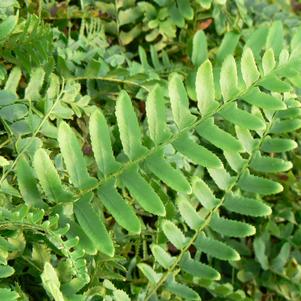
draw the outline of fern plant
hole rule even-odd
[[[177,57],[160,51],[153,46],[127,52],[119,45],[110,46],[100,22],[81,20],[80,34],[73,33],[69,23],[68,34],[44,25],[34,16],[22,24],[13,14],[0,24],[3,65],[3,86],[0,92],[0,139],[2,176],[0,182],[0,299],[7,300],[181,300],[253,300],[261,298],[259,291],[261,286],[284,298],[298,300],[298,292],[286,293],[282,286],[285,282],[293,290],[298,290],[300,229],[292,216],[275,195],[285,190],[281,197],[288,195],[286,177],[293,178],[291,170],[297,159],[291,154],[297,147],[297,130],[301,128],[299,96],[300,76],[300,29],[289,35],[290,45],[286,41],[285,29],[280,21],[240,33],[229,31],[217,42],[208,41],[205,31],[197,31],[192,40],[192,48],[184,64],[173,60]],[[30,56],[20,57],[10,43],[27,40],[31,44],[38,37],[40,45],[46,38],[49,52],[56,47],[55,55],[37,52],[33,57],[26,43],[22,44]],[[155,1],[163,12],[176,5],[170,2]],[[226,5],[225,1],[214,1],[212,14]],[[119,16],[130,14],[134,1],[124,6],[131,10],[119,10]],[[197,5],[209,10],[212,1],[200,1]],[[260,273],[253,292],[249,280]],[[268,249],[275,237],[280,240],[271,253]],[[187,2],[186,9],[194,7],[194,1],[177,1],[177,5]],[[32,21],[34,36],[24,35]],[[277,218],[288,221],[288,225],[277,225]],[[243,5],[236,1],[239,10],[243,17]],[[85,9],[88,1],[81,1],[81,10]],[[270,284],[273,278],[280,279],[276,285]],[[76,18],[72,23],[75,28],[79,24]],[[96,49],[95,45],[103,45],[105,49]],[[193,9],[193,15],[203,13]],[[104,8],[116,5],[105,3]],[[298,208],[289,203],[288,208]],[[216,20],[224,21],[216,15]]]

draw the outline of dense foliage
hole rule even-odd
[[[0,166],[2,174],[0,180],[0,301],[53,300],[57,301],[110,300],[209,300],[301,301],[301,202],[300,168],[301,89],[301,20],[298,14],[301,8],[297,1],[211,0],[77,0],[0,0]]]

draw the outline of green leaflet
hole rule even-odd
[[[241,96],[242,99],[252,105],[254,105],[260,108],[271,110],[281,110],[286,108],[284,103],[279,99],[273,96],[266,93],[262,92],[257,88],[252,88],[245,94]]]
[[[146,112],[148,121],[148,125],[150,136],[153,141],[156,145],[160,144],[167,140],[170,136],[170,133],[167,127],[166,123],[165,108],[165,104],[163,90],[159,85],[155,85],[155,86],[151,91],[148,96],[146,103]]]
[[[249,47],[252,51],[256,57],[257,57],[259,53],[263,48],[266,42],[266,38],[268,33],[268,27],[266,26],[262,26],[258,28],[252,33],[251,34],[247,41],[246,40],[245,48]]]
[[[137,265],[138,267],[150,282],[150,283],[155,284],[159,281],[160,277],[160,275],[155,272],[150,266],[144,263],[140,263]]]
[[[208,279],[213,280],[220,280],[221,276],[220,273],[213,268],[196,260],[192,259],[189,252],[186,252],[183,257],[180,263],[181,270],[182,270],[196,277]]]
[[[1,263],[0,268],[0,279],[4,278],[8,278],[9,277],[15,273],[15,269],[12,267],[8,265],[2,265]]]
[[[223,107],[223,109],[219,111],[219,113],[223,118],[240,127],[252,130],[258,130],[263,129],[265,128],[265,124],[263,120],[258,117],[253,115],[245,110],[242,110],[238,108],[236,103],[228,103],[227,105]]]
[[[165,235],[168,239],[177,249],[181,249],[184,248],[187,242],[187,239],[179,228],[172,222],[168,220],[164,220],[162,223],[162,229]]]
[[[211,177],[214,181],[217,186],[222,190],[226,191],[231,185],[233,183],[233,179],[227,171],[227,170],[222,167],[223,168],[218,168],[212,169],[214,168],[208,168],[208,171]]]
[[[237,69],[235,60],[233,56],[229,55],[224,61],[221,68],[220,77],[220,82],[221,92],[225,102],[233,98],[237,95],[238,89],[238,84]]]
[[[68,124],[62,121],[59,126],[58,133],[58,140],[62,155],[68,172],[71,180],[74,185],[75,186],[81,189],[86,189],[96,184],[96,179],[91,177],[88,173],[84,157],[81,150],[80,146],[75,134]]]
[[[221,234],[221,235],[233,237],[244,237],[254,235],[256,232],[256,228],[246,223],[233,220],[227,219],[220,217],[215,213],[212,216],[211,220],[209,225],[211,229]]]
[[[2,300],[13,301],[19,299],[19,297],[20,297],[18,293],[7,288],[0,288],[0,299]]]
[[[279,79],[279,77],[273,75],[269,75],[259,81],[258,84],[264,88],[269,90],[275,92],[281,93],[290,91],[292,88],[289,84]]]
[[[25,99],[35,101],[40,100],[41,97],[39,92],[44,82],[45,72],[42,68],[34,68],[30,75],[30,80],[25,90]]]
[[[64,190],[59,176],[53,164],[48,155],[44,149],[40,149],[36,151],[34,156],[33,165],[43,190],[48,198],[53,202],[57,203],[66,202],[70,202],[73,198],[72,194]]]
[[[242,55],[241,62],[241,71],[243,79],[247,87],[251,86],[255,81],[257,81],[260,75],[256,65],[254,57],[251,49],[249,48],[245,48]]]
[[[263,56],[262,61],[262,66],[264,74],[265,75],[267,75],[269,73],[275,68],[276,64],[275,58],[274,55],[273,49],[269,48],[271,49],[266,50]]]
[[[192,180],[192,187],[193,193],[196,197],[197,199],[206,209],[211,210],[217,206],[219,202],[219,201],[214,195],[210,188],[208,186],[202,179],[194,177]]]
[[[227,32],[224,37],[216,55],[216,63],[220,65],[224,61],[226,57],[233,54],[238,43],[240,36],[240,35],[234,32]]]
[[[79,239],[79,245],[84,251],[85,249],[85,253],[90,255],[94,255],[98,252],[97,248],[94,243],[85,232],[79,224],[71,220],[65,219],[64,219],[62,223],[62,226],[67,223],[70,225],[70,228],[66,235],[68,239],[72,239],[76,237],[80,238]]]
[[[189,0],[177,0],[177,2],[179,10],[184,17],[185,19],[192,20],[194,15],[194,11],[190,4]]]
[[[196,129],[199,135],[207,140],[212,144],[221,149],[227,151],[235,151],[239,152],[244,150],[240,142],[231,135],[218,127],[214,123],[214,119],[212,118],[208,118],[208,119],[202,122],[198,125]]]
[[[238,152],[230,152],[224,151],[224,156],[232,170],[237,171],[235,172],[240,172],[243,167],[245,162],[246,162],[241,156]]]
[[[7,80],[5,84],[5,90],[15,94],[20,80],[22,75],[21,69],[18,67],[14,67],[10,73]]]
[[[114,157],[111,142],[109,129],[105,118],[103,114],[100,110],[96,110],[91,116],[89,124],[89,130],[91,138],[91,142],[94,155],[98,169],[102,172],[105,176],[113,172],[114,172],[120,168],[120,163],[117,162]]]
[[[123,182],[130,192],[133,197],[141,206],[145,210],[153,214],[161,216],[165,216],[166,212],[165,213],[165,208],[160,198],[155,192],[152,187],[137,171],[137,167],[133,167],[125,171],[121,176]]]
[[[191,188],[189,183],[185,177],[182,172],[174,168],[164,159],[162,151],[158,151],[153,155],[150,156],[146,161],[147,168],[170,187],[175,190],[180,192],[191,193]]]
[[[185,299],[183,300],[189,300],[193,301],[194,300],[196,301],[201,300],[201,299],[197,293],[194,290],[187,286],[176,282],[174,281],[170,281],[168,282],[167,283],[166,288],[177,296],[178,296]]]
[[[276,152],[278,153],[290,151],[294,149],[298,146],[296,142],[294,140],[282,138],[271,138],[270,136],[266,136],[264,139],[262,144],[261,145],[261,150],[265,151],[266,152]]]
[[[273,124],[270,130],[270,133],[277,134],[279,134],[293,132],[301,128],[301,119],[295,119],[283,120],[277,119]]]
[[[247,173],[243,174],[239,180],[238,185],[242,190],[249,192],[257,193],[263,195],[277,194],[283,190],[283,187],[278,183],[271,180],[255,176],[250,174],[251,173],[245,172]]]
[[[283,48],[284,39],[283,26],[281,21],[279,20],[276,21],[274,21],[270,29],[269,30],[266,42],[266,49],[268,49],[272,48],[277,58]]]
[[[106,208],[112,215],[118,224],[130,232],[138,234],[141,230],[141,226],[140,222],[133,209],[119,194],[114,186],[114,182],[110,181],[102,185],[98,190],[98,194],[101,201]]]
[[[219,168],[218,167],[222,166],[222,164],[219,158],[213,153],[208,150],[204,147],[198,144],[197,144],[188,137],[188,135],[183,134],[185,135],[181,135],[178,139],[173,142],[173,145],[176,149],[178,151],[188,158],[193,162],[209,168],[210,167],[214,168],[215,167]]]
[[[190,228],[195,230],[199,229],[203,222],[203,220],[200,216],[196,211],[194,207],[192,206],[188,200],[186,200],[182,197],[181,199],[180,197],[177,203],[178,208],[181,215],[184,220]]]
[[[8,16],[2,23],[1,21],[0,28],[0,41],[3,42],[3,40],[7,39],[9,35],[13,32],[17,24],[18,20],[18,16]]]
[[[82,197],[74,205],[74,212],[77,220],[79,224],[98,250],[103,253],[111,257],[115,256],[114,255],[114,248],[113,243],[103,223],[100,218],[95,212],[95,211],[90,204],[91,199],[93,195],[92,193],[88,193]]]
[[[167,269],[177,260],[168,253],[161,247],[158,245],[152,245],[151,248],[152,253],[156,260],[160,265],[166,269]]]
[[[197,67],[201,65],[208,57],[207,40],[206,36],[203,30],[198,30],[200,31],[197,31],[193,38],[192,54],[191,59],[193,64]]]
[[[173,73],[170,78],[168,88],[172,112],[174,120],[179,129],[182,129],[186,127],[191,125],[196,119],[196,117],[192,115],[189,109],[189,102],[185,88],[180,76],[179,74]]]
[[[142,146],[141,137],[141,133],[136,115],[129,96],[125,91],[121,91],[117,101],[116,108],[116,114],[118,126],[120,134],[120,138],[122,143],[125,154],[129,157],[130,160],[134,160],[141,156],[145,151],[145,147]]]
[[[218,104],[215,100],[215,90],[213,74],[211,62],[207,59],[198,69],[196,77],[196,90],[198,105],[198,107],[200,111],[203,116],[210,113],[215,110],[218,106]]]
[[[52,265],[48,262],[44,263],[44,268],[42,273],[41,276],[42,283],[45,290],[53,297],[55,301],[64,301],[65,299],[60,289],[61,284],[56,271]]]
[[[255,199],[248,198],[230,193],[226,195],[223,205],[227,210],[241,214],[246,215],[257,217],[270,215],[272,212],[271,208],[262,201]]]
[[[270,172],[274,173],[283,172],[288,170],[292,168],[292,163],[278,158],[274,158],[267,156],[261,156],[259,152],[252,160],[250,164],[250,167],[255,170],[261,172]]]
[[[196,242],[197,249],[205,253],[209,256],[217,258],[221,260],[230,261],[236,261],[240,260],[240,256],[239,253],[229,246],[217,240],[203,236],[199,236]]]
[[[34,176],[33,170],[30,166],[25,157],[21,157],[18,162],[16,166],[16,171],[18,183],[19,188],[24,201],[28,206],[33,207],[42,208],[46,208],[46,204],[42,201],[40,193],[37,187],[37,182]]]

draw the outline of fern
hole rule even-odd
[[[181,253],[176,257],[170,257],[160,245],[154,245],[152,249],[153,255],[163,269],[162,273],[155,272],[150,266],[143,263],[138,266],[151,283],[144,299],[148,300],[163,284],[171,292],[190,300],[198,299],[197,293],[175,280],[175,272],[177,268],[198,278],[215,281],[220,279],[219,271],[190,257],[188,250],[193,245],[208,256],[231,262],[241,259],[239,253],[226,242],[225,237],[243,237],[254,235],[256,229],[248,223],[225,218],[223,208],[245,215],[264,216],[271,213],[271,209],[258,198],[282,191],[282,186],[274,181],[263,177],[262,172],[276,172],[289,170],[291,164],[279,158],[268,157],[265,153],[268,145],[274,153],[273,140],[277,142],[276,149],[295,147],[294,141],[280,138],[281,133],[293,131],[301,127],[300,121],[294,113],[296,102],[292,101],[293,94],[284,90],[282,95],[267,84],[275,79],[291,88],[282,78],[290,78],[301,65],[297,56],[290,55],[283,49],[277,63],[272,48],[267,50],[262,59],[262,66],[256,64],[251,48],[244,48],[240,64],[242,78],[238,77],[236,62],[230,54],[223,62],[219,73],[214,72],[210,60],[205,60],[198,69],[195,82],[199,114],[192,114],[188,106],[187,92],[179,75],[173,74],[169,81],[168,94],[174,122],[177,128],[171,128],[166,122],[165,90],[155,85],[149,93],[146,105],[148,134],[152,142],[150,148],[143,145],[139,123],[129,96],[124,90],[120,93],[116,106],[116,117],[123,150],[119,157],[114,156],[107,122],[102,112],[98,108],[90,117],[89,125],[91,144],[98,169],[97,174],[90,175],[77,137],[68,124],[62,121],[59,126],[57,139],[72,187],[66,190],[47,151],[41,148],[34,154],[33,165],[37,177],[36,181],[31,165],[25,157],[20,158],[16,166],[16,173],[21,194],[28,206],[45,208],[47,202],[59,205],[67,202],[73,205],[76,221],[84,233],[79,233],[78,226],[73,226],[72,235],[87,236],[80,246],[88,250],[95,249],[109,256],[114,256],[114,242],[103,221],[93,210],[93,203],[100,202],[122,228],[138,235],[141,231],[141,223],[133,206],[126,201],[117,190],[124,186],[142,209],[159,217],[162,230],[166,237]],[[164,203],[143,175],[150,171],[171,189],[185,195],[178,203],[178,209],[183,221],[191,230],[184,233],[174,222],[164,218],[166,212]],[[219,197],[199,178],[192,183],[181,171],[173,168],[164,156],[164,148],[169,144],[194,164],[204,166],[219,191]],[[194,195],[203,207],[203,213],[199,213],[189,199]],[[229,121],[229,127],[222,129],[219,119]],[[39,183],[45,196],[40,194]],[[219,77],[219,85],[214,81]]]

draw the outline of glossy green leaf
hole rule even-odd
[[[196,32],[193,38],[192,55],[191,59],[193,64],[197,67],[201,65],[208,57],[207,40],[206,36],[203,30],[200,30]]]
[[[296,142],[294,140],[283,138],[271,138],[270,136],[266,136],[264,139],[262,144],[261,145],[261,150],[265,151],[266,152],[276,152],[278,153],[290,151],[294,149],[298,146]]]

